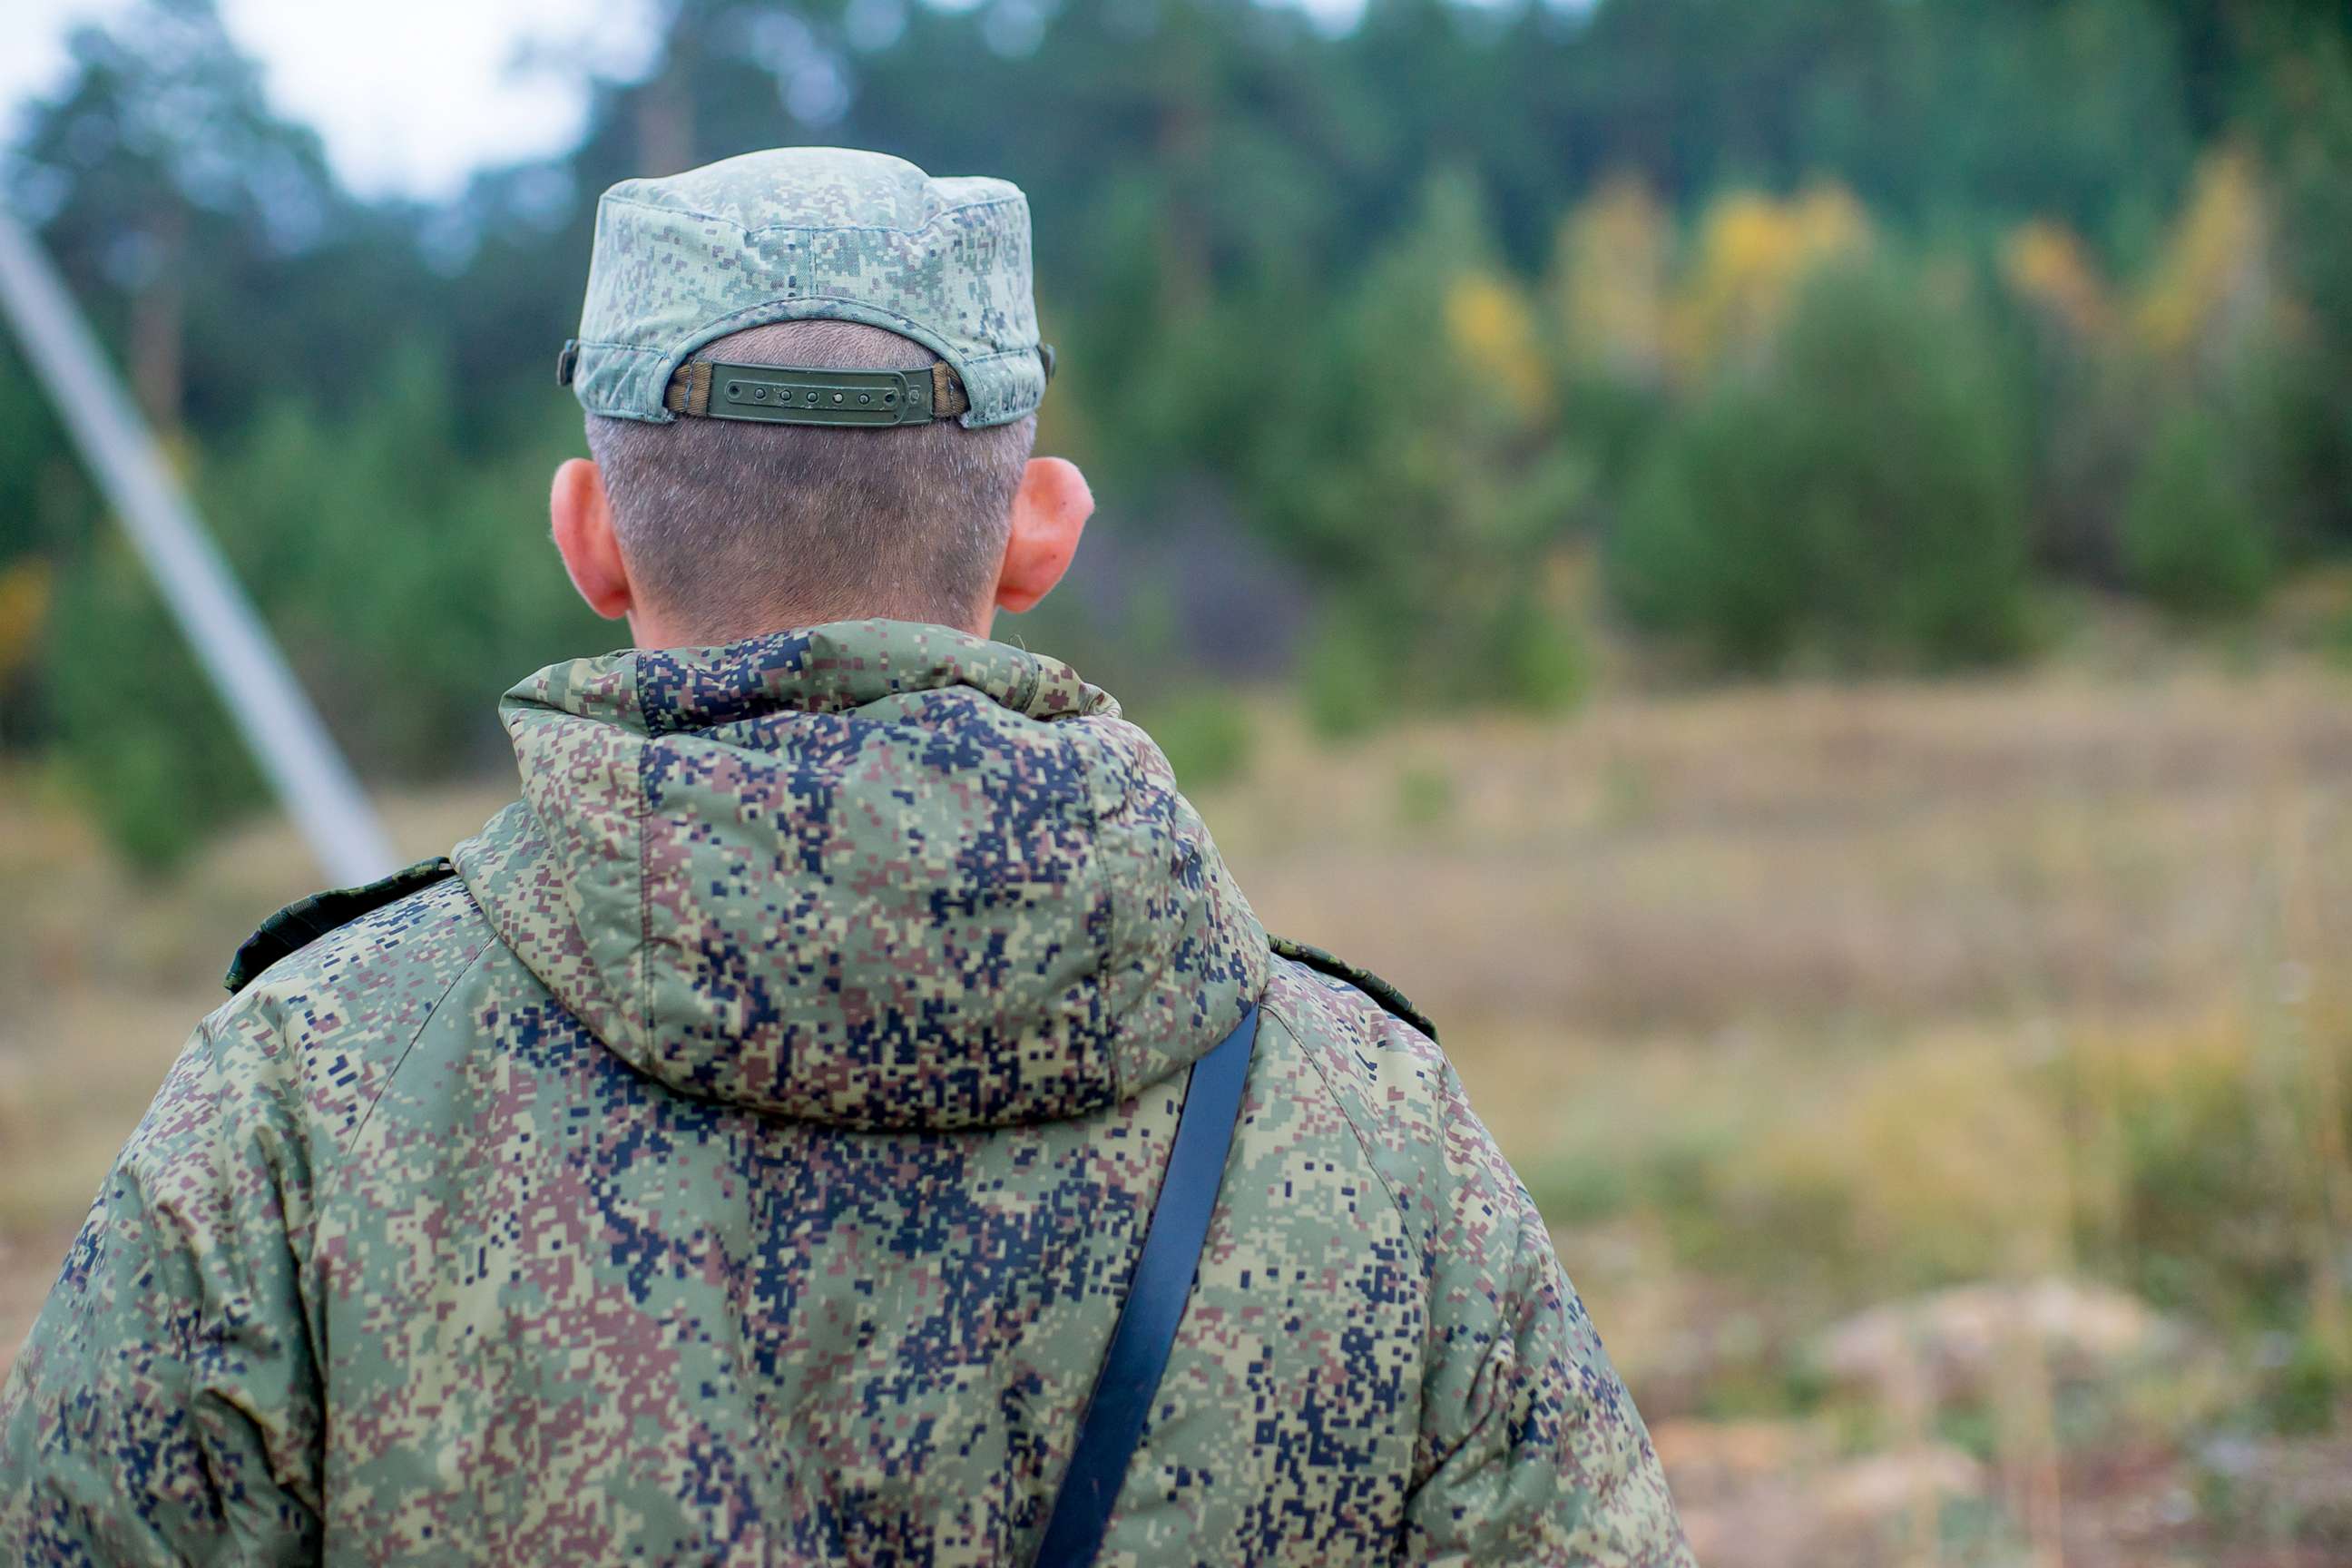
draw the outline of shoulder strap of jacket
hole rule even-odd
[[[1418,1010],[1398,988],[1373,973],[1349,963],[1319,948],[1268,933],[1269,946],[1277,956],[1291,960],[1350,984],[1372,999],[1381,1007],[1434,1041],[1438,1033],[1433,1020]]]
[[[455,865],[443,856],[417,863],[378,880],[360,886],[320,892],[294,902],[266,920],[238,949],[223,981],[232,994],[240,992],[268,967],[331,931],[383,906],[455,875]]]
[[[1254,1049],[1260,1010],[1253,1004],[1229,1036],[1192,1066],[1165,1173],[1149,1221],[1129,1289],[1081,1422],[1074,1457],[1055,1496],[1034,1568],[1084,1568],[1095,1561],[1171,1352],[1214,1211]]]

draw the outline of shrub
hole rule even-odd
[[[1192,794],[1231,782],[1245,773],[1255,750],[1255,739],[1249,715],[1227,691],[1198,689],[1150,705],[1139,719],[1169,760],[1181,789]]]
[[[2168,609],[2185,616],[2217,617],[2246,615],[2259,605],[2272,581],[2275,552],[2268,524],[2214,419],[2186,405],[2165,418],[2134,481],[2125,512],[2122,540],[2126,574],[2137,587]]]
[[[1458,806],[1457,789],[1453,773],[1437,767],[1419,764],[1401,771],[1396,779],[1397,817],[1402,827],[1416,831],[1434,827],[1452,816]]]
[[[547,661],[625,640],[576,604],[548,542],[541,497],[554,461],[581,446],[577,415],[562,406],[508,458],[472,465],[434,459],[457,448],[438,367],[413,358],[390,377],[385,390],[345,420],[329,422],[291,405],[265,414],[247,437],[200,464],[195,491],[229,561],[329,725],[365,774],[417,778],[504,752],[494,709],[500,690]],[[168,864],[212,826],[262,799],[256,771],[136,559],[111,529],[100,532],[64,574],[46,662],[47,698],[68,769],[116,843],[140,864]]]
[[[260,776],[136,557],[121,539],[101,537],[64,579],[50,629],[47,696],[55,724],[63,770],[103,831],[134,866],[149,871],[169,867],[227,818],[263,799]]]
[[[1635,624],[1696,646],[1718,666],[1769,669],[1800,650],[1822,652],[1841,667],[1965,665],[2014,655],[2024,640],[2027,548],[2021,458],[2009,397],[1974,310],[1945,303],[1881,262],[1825,269],[1805,286],[1785,333],[1753,369],[1732,368],[1663,428],[1640,467],[1608,552],[1614,597]]]
[[[1307,654],[1304,678],[1311,716],[1326,735],[1356,731],[1402,708],[1509,703],[1557,709],[1581,691],[1583,659],[1572,622],[1542,594],[1546,568],[1592,495],[1595,459],[1560,418],[1557,354],[1528,298],[1496,256],[1475,189],[1459,181],[1437,181],[1426,192],[1418,219],[1374,258],[1339,307],[1312,362],[1290,370],[1272,395],[1292,400],[1267,415],[1249,487],[1265,533],[1326,579],[1330,616]]]
[[[1307,716],[1315,733],[1327,740],[1341,740],[1363,733],[1378,724],[1391,699],[1383,684],[1384,656],[1379,639],[1370,634],[1356,616],[1341,613],[1328,613],[1307,648],[1301,679]]]
[[[1578,623],[1545,604],[1533,591],[1522,591],[1507,596],[1495,612],[1487,633],[1487,659],[1498,699],[1537,712],[1559,711],[1573,706],[1584,695],[1590,680],[1590,658]]]

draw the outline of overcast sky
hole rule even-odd
[[[241,47],[263,64],[266,92],[281,116],[315,126],[341,178],[364,195],[450,196],[478,168],[557,153],[572,145],[583,130],[586,103],[581,69],[517,69],[526,47],[550,46],[606,75],[628,78],[650,65],[656,5],[646,0],[406,0],[358,5],[341,0],[218,0],[226,26]],[[12,131],[26,100],[59,85],[68,66],[64,41],[74,26],[121,14],[130,0],[0,0],[0,136]],[[1328,22],[1340,24],[1359,13],[1362,0],[1297,0]]]
[[[553,45],[607,74],[628,76],[650,63],[652,5],[641,0],[397,0],[364,5],[332,0],[219,0],[225,25],[239,46],[263,64],[266,90],[278,113],[318,128],[338,173],[354,189],[372,195],[397,193],[430,197],[453,195],[474,169],[562,151],[580,135],[586,106],[580,70],[516,70],[525,45]],[[129,0],[0,0],[0,122],[12,129],[26,99],[59,86],[69,65],[64,41],[75,26],[121,14]]]

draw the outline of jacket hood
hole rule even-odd
[[[1189,1064],[1223,1037],[1266,983],[1266,939],[1159,751],[1107,695],[1056,661],[935,626],[872,621],[824,626],[708,650],[632,651],[551,666],[509,691],[500,707],[519,763],[523,797],[454,853],[460,874],[503,941],[580,1020],[632,1066],[681,1091],[783,1115],[863,1129],[942,1130],[1072,1118],[1109,1106]]]

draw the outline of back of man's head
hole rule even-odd
[[[640,647],[716,645],[830,620],[881,618],[941,623],[985,637],[997,611],[1030,608],[1062,577],[1093,504],[1082,477],[1065,460],[1027,457],[1055,355],[1037,334],[1027,200],[1011,183],[985,176],[935,177],[902,159],[852,149],[790,147],[750,153],[669,176],[620,181],[600,198],[579,331],[558,356],[558,378],[582,403],[595,460],[562,464],[551,492],[551,531],[575,587],[600,616],[626,618]]]
[[[690,419],[659,424],[589,415],[586,437],[602,473],[620,544],[645,605],[698,643],[719,644],[785,626],[872,616],[968,626],[989,599],[1004,550],[1009,512],[1034,438],[1034,416],[973,429],[945,419],[880,429]],[[818,365],[837,369],[924,369],[939,358],[915,342],[880,329],[835,320],[801,320],[761,326],[709,342],[693,358],[744,365]]]

